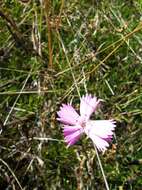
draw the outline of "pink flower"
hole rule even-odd
[[[74,108],[69,104],[63,104],[60,108],[60,109],[57,113],[59,117],[60,118],[56,118],[64,125],[63,130],[64,137],[66,142],[68,146],[70,146],[76,143],[79,139],[84,132],[88,137],[92,139],[93,142],[98,149],[99,150],[104,152],[107,148],[108,147],[113,135],[114,128],[116,127],[115,122],[116,121],[110,120],[90,120],[91,114],[96,111],[97,108],[101,100],[96,98],[95,96],[90,95],[86,94],[88,95],[82,97],[81,99],[80,106],[80,115],[76,112]]]

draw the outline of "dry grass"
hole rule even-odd
[[[0,118],[0,125],[1,129],[0,144],[0,189],[54,189],[81,189],[101,190],[105,188],[104,183],[93,146],[90,141],[83,137],[76,145],[71,148],[67,149],[63,141],[61,127],[56,120],[56,112],[62,102],[73,102],[77,109],[79,108],[79,98],[85,93],[91,93],[105,100],[101,107],[94,117],[101,119],[114,118],[117,122],[116,135],[109,149],[104,155],[100,154],[100,156],[109,185],[111,189],[131,189],[140,190],[142,186],[142,167],[141,163],[142,153],[142,142],[141,138],[142,128],[142,79],[141,75],[142,69],[142,60],[141,56],[142,48],[142,26],[141,17],[142,5],[140,1],[100,1],[59,1],[50,1],[50,7],[47,1],[30,1],[24,3],[15,0],[11,1],[6,0],[1,3],[0,14],[0,45]]]

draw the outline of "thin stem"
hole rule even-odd
[[[14,109],[14,108],[22,93],[27,83],[27,82],[31,75],[32,69],[31,69],[27,77],[28,78],[26,78],[21,90],[16,99],[15,102],[14,102],[12,107],[11,108],[11,109],[8,114],[5,120],[3,125],[5,126],[6,125],[11,114]]]
[[[99,156],[98,151],[95,145],[94,146],[97,157],[100,168],[102,173],[105,184],[106,188],[106,190],[110,190],[109,187],[107,180],[105,175],[104,170],[102,166],[102,164]]]
[[[16,176],[12,170],[6,162],[0,158],[0,160],[8,169],[11,173],[15,180],[19,186],[21,190],[23,190],[23,189],[19,181]]]
[[[78,85],[77,84],[77,83],[74,73],[72,69],[71,64],[67,55],[67,52],[64,44],[58,31],[58,37],[61,43],[62,47],[64,53],[68,64],[71,72],[72,77],[74,81],[75,86],[79,97],[81,100],[81,97]]]
[[[44,4],[45,14],[47,27],[48,32],[47,30],[48,41],[48,45],[49,57],[49,67],[48,68],[52,69],[53,68],[52,55],[52,46],[51,31],[51,25],[50,21],[51,23],[50,19],[51,5],[51,0],[44,0]]]
[[[61,17],[63,10],[64,4],[64,0],[61,0],[60,12],[59,13],[58,17],[59,19],[57,25],[57,29],[58,29],[61,22]]]

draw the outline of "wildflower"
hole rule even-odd
[[[62,105],[57,113],[58,117],[60,117],[56,119],[59,120],[64,125],[63,130],[64,137],[66,142],[68,146],[70,146],[76,143],[79,139],[84,132],[88,137],[92,139],[93,142],[100,152],[101,151],[105,151],[109,145],[109,143],[112,139],[113,133],[114,128],[116,127],[115,122],[116,121],[110,120],[90,120],[90,118],[93,112],[95,112],[101,100],[96,98],[95,96],[89,95],[87,94],[81,98],[80,107],[80,115],[76,112],[74,108],[69,104],[62,104]]]

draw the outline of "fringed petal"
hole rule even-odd
[[[95,112],[95,111],[99,104],[100,103],[100,99],[96,100],[98,99],[94,96],[90,95],[86,94],[88,95],[82,97],[81,99],[80,108],[80,112],[81,118],[85,120],[86,121],[88,120],[93,112]]]
[[[70,104],[66,105],[67,104],[63,104],[60,108],[60,109],[57,113],[57,114],[59,118],[56,119],[58,120],[64,124],[71,125],[76,125],[79,117],[79,115],[75,110]]]
[[[114,121],[112,120],[91,120],[86,123],[86,126],[84,130],[85,132],[88,136],[88,137],[92,139],[92,140],[95,144],[97,148],[101,151],[105,151],[109,145],[108,142],[110,142],[112,138],[113,134],[113,132],[116,126]]]

